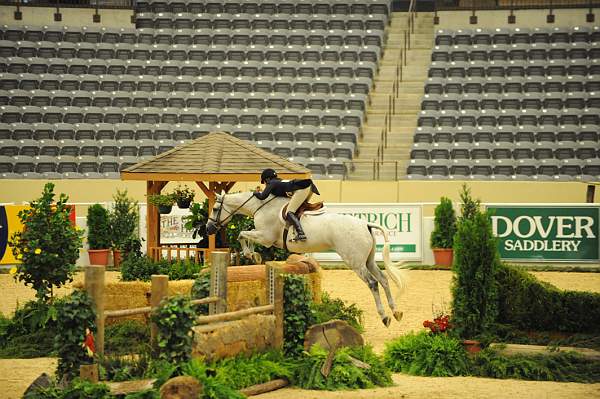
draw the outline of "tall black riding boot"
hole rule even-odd
[[[293,224],[296,232],[296,236],[294,240],[295,241],[304,241],[306,240],[306,236],[301,225],[300,221],[297,217],[293,212],[287,212],[286,219],[289,222]]]

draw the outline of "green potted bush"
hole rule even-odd
[[[174,190],[172,194],[177,204],[180,209],[189,209],[190,205],[194,198],[195,194],[191,189],[185,186],[178,185]]]
[[[36,290],[36,297],[39,301],[48,302],[53,295],[54,287],[59,288],[72,281],[82,241],[83,232],[71,223],[69,216],[72,211],[71,206],[67,205],[68,197],[64,194],[55,195],[54,190],[55,185],[51,183],[46,183],[41,197],[30,202],[29,206],[18,212],[18,220],[23,224],[23,229],[12,234],[9,240],[9,244],[16,259],[20,261],[11,272],[15,274],[15,279]]]
[[[165,194],[167,195],[159,194],[153,194],[148,197],[148,203],[149,203],[157,207],[160,214],[168,214],[171,212],[173,204],[175,203],[175,197],[171,194]]]
[[[110,251],[112,240],[112,234],[109,219],[109,214],[106,208],[99,204],[95,204],[88,208],[87,220],[88,249],[90,264],[95,265],[102,265],[106,266],[108,263],[108,255]]]
[[[456,231],[456,216],[450,199],[446,197],[442,197],[440,203],[435,209],[434,229],[431,234],[430,239],[430,244],[433,251],[436,265],[448,268],[451,268],[453,257],[453,245],[454,235]]]
[[[109,216],[111,230],[112,232],[112,242],[114,266],[119,267],[121,259],[121,252],[130,239],[138,237],[136,233],[139,221],[138,208],[137,210],[138,202],[128,197],[127,190],[123,191],[117,190],[117,193],[113,196],[114,204]]]

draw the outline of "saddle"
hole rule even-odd
[[[314,215],[320,214],[324,212],[324,206],[323,202],[319,202],[315,203],[304,202],[298,209],[295,213],[299,220],[304,214],[316,214]],[[289,204],[285,204],[282,209],[281,214],[282,219],[286,221],[287,209]]]

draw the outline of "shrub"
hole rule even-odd
[[[23,307],[18,308],[12,318],[10,319],[0,315],[0,358],[28,358],[45,357],[50,356],[53,352],[53,342],[56,331],[56,309],[54,305],[48,303],[37,301],[31,301],[26,303]]]
[[[34,289],[38,300],[46,301],[53,296],[53,287],[60,287],[68,282],[71,282],[82,241],[82,233],[72,226],[69,217],[72,208],[66,205],[68,197],[61,193],[58,200],[55,204],[54,184],[47,182],[40,198],[31,202],[29,208],[22,210],[18,213],[19,220],[23,225],[23,230],[12,235],[9,242],[15,257],[21,260],[21,264],[17,265],[17,271],[15,278]]]
[[[411,333],[401,337],[386,344],[386,348],[384,352],[384,362],[392,371],[425,376],[455,376],[468,374],[469,367],[466,352],[459,339],[445,334],[430,334],[423,331],[417,334]]]
[[[329,352],[314,344],[309,353],[305,353],[302,357],[293,362],[292,384],[305,389],[330,390],[372,388],[376,386],[392,386],[391,373],[385,365],[373,352],[371,347],[344,347],[336,351],[329,376],[325,377],[320,373]],[[352,362],[351,357],[359,360],[370,365],[368,369],[359,368]]]
[[[302,354],[305,333],[309,326],[313,324],[311,308],[312,298],[311,293],[304,276],[298,275],[284,275],[284,342],[283,346],[285,355],[294,356]]]
[[[109,216],[113,247],[123,251],[129,240],[137,238],[136,235],[137,227],[139,223],[139,217],[137,207],[139,203],[128,197],[127,190],[121,191],[117,190],[117,193],[113,196],[114,206]]]
[[[430,239],[430,244],[431,248],[453,248],[453,240],[456,229],[456,216],[450,199],[446,197],[442,197],[439,205],[435,209],[434,229],[431,234]]]
[[[268,352],[249,356],[242,355],[232,358],[227,358],[211,364],[210,368],[215,370],[215,378],[223,384],[236,389],[242,389],[254,385],[264,383],[276,378],[291,378],[291,372],[285,363],[285,359],[280,352]]]
[[[486,214],[479,212],[470,219],[465,219],[459,224],[457,233],[455,238],[452,293],[453,293],[453,308],[452,322],[455,331],[462,337],[473,337],[491,331],[498,315],[496,274],[500,263],[495,240],[492,233],[490,220]]]
[[[155,261],[145,256],[138,256],[135,254],[128,254],[121,264],[121,277],[122,281],[150,281],[152,274],[161,274],[168,275],[170,280],[195,279],[202,268],[202,265],[194,262],[190,259],[170,261],[163,259]]]
[[[95,204],[88,208],[87,220],[88,236],[88,248],[94,250],[111,248],[112,238],[112,234],[109,221],[109,215],[107,210],[100,204]]]
[[[79,375],[79,365],[87,363],[91,360],[86,352],[82,347],[87,328],[93,333],[97,332],[95,323],[96,315],[92,308],[92,301],[84,291],[75,291],[70,295],[59,300],[56,305],[57,309],[57,331],[61,332],[56,334],[54,347],[58,354],[59,359],[58,364],[57,374],[60,379],[64,376],[70,379]]]
[[[363,321],[363,311],[354,304],[346,305],[343,300],[336,298],[331,298],[327,292],[322,292],[321,303],[312,303],[312,310],[315,324],[323,323],[327,321],[337,319],[345,321],[360,332],[364,332]]]
[[[150,332],[147,324],[131,320],[124,320],[116,324],[107,325],[105,329],[105,353],[120,355],[135,353],[141,353],[146,350],[150,339]]]
[[[151,320],[157,325],[158,331],[157,341],[158,343],[158,358],[164,360],[175,363],[188,361],[191,357],[193,338],[192,329],[196,315],[190,302],[189,298],[181,296],[162,299],[159,307],[152,313]]]
[[[563,291],[548,283],[540,281],[532,275],[516,266],[502,264],[497,273],[498,289],[498,323],[511,325],[520,329],[542,331],[558,331],[588,333],[600,333],[600,293]]]

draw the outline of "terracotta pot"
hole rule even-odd
[[[90,264],[93,265],[100,265],[105,266],[108,264],[108,260],[110,249],[100,249],[98,250],[88,250]]]
[[[172,206],[159,205],[158,208],[159,214],[167,214],[171,213],[172,207]]]
[[[453,261],[453,249],[433,248],[434,257],[436,266],[440,266],[449,269],[451,269]]]
[[[120,268],[121,260],[121,251],[117,249],[113,249],[113,263],[115,268]]]
[[[473,340],[463,340],[462,343],[466,351],[470,353],[476,353],[481,351],[481,344],[479,341]]]

